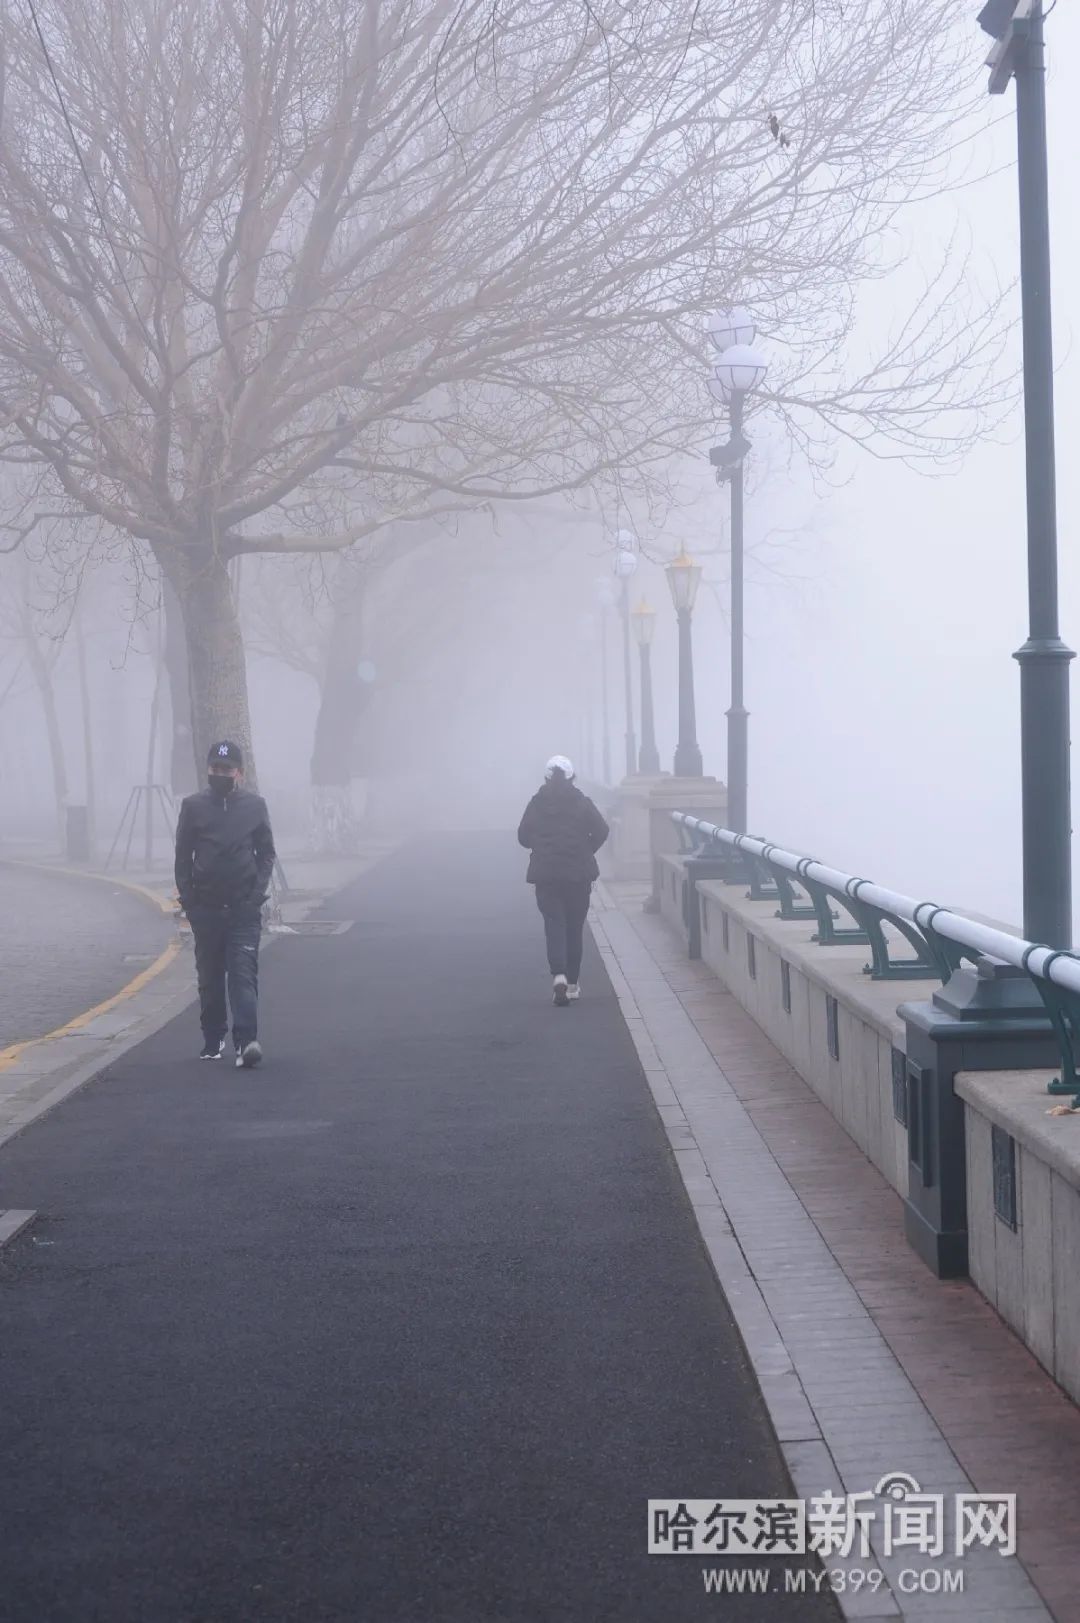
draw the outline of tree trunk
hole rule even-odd
[[[39,646],[29,614],[23,613],[23,640],[28,665],[37,688],[44,715],[52,771],[57,820],[57,829],[61,850],[66,848],[66,809],[68,802],[68,785],[62,737],[58,716],[51,669]]]
[[[143,797],[144,839],[144,864],[147,871],[153,868],[155,806],[159,782],[156,772],[161,693],[164,668],[163,627],[159,617],[159,631],[154,670],[154,682],[150,710],[145,791]]]
[[[83,732],[87,819],[87,842],[92,862],[96,851],[97,822],[91,691],[88,676],[83,619],[83,607],[81,601],[76,608],[75,625]]]
[[[182,615],[188,664],[193,767],[201,780],[211,743],[226,738],[236,742],[244,753],[246,782],[255,786],[255,766],[252,748],[245,655],[240,625],[235,609],[227,564],[208,548],[169,557],[166,562]]]
[[[168,678],[171,719],[171,749],[169,765],[169,780],[172,794],[177,800],[197,790],[201,777],[202,762],[197,760],[193,737],[189,663],[183,612],[177,592],[170,581],[163,577],[163,596],[165,620],[165,661]]]
[[[331,626],[320,706],[316,722],[311,768],[314,849],[323,854],[347,854],[356,851],[360,835],[360,820],[352,800],[351,783],[355,762],[355,744],[358,724],[371,692],[370,686],[361,681],[357,673],[361,643],[363,599],[358,584],[339,598]]]

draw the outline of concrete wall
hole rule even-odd
[[[907,1130],[893,1111],[893,1050],[903,1053],[905,1033],[895,1008],[902,1002],[927,1000],[939,986],[936,980],[873,982],[863,971],[870,949],[856,945],[820,947],[813,940],[816,922],[778,920],[776,902],[749,902],[745,887],[705,880],[698,885],[702,909],[702,958],[900,1194],[907,1194]],[[959,1074],[955,1086],[965,1105],[969,1266],[972,1281],[1073,1399],[1080,1402],[1080,1113],[1055,1118],[1046,1113],[1057,1101],[1045,1091],[1054,1071],[1026,1070]],[[658,857],[660,911],[685,940],[683,859],[665,854]],[[999,1167],[1014,1166],[1014,1202],[999,1176],[995,1202],[994,1129],[998,1130]],[[788,965],[791,1011],[784,1007],[782,965]],[[836,1056],[830,1038],[829,1000],[835,1000]],[[751,974],[748,940],[753,937],[755,974]]]
[[[1052,1071],[961,1073],[955,1085],[965,1102],[969,1247],[969,1270],[974,1283],[1075,1401],[1080,1401],[1080,1115],[1050,1117],[1045,1113],[1056,1101],[1045,1093]],[[1015,1173],[1015,1226],[995,1208],[993,1129],[997,1126],[1003,1151],[1011,1138]]]
[[[908,1159],[906,1126],[893,1111],[893,1050],[904,1051],[904,1027],[895,1010],[902,1001],[930,997],[938,981],[873,982],[862,970],[869,958],[869,947],[856,945],[820,947],[811,940],[817,927],[813,920],[784,921],[776,917],[777,903],[748,901],[745,886],[705,880],[698,884],[702,910],[702,958],[892,1185],[902,1196],[907,1194]],[[661,912],[684,936],[682,858],[664,855],[659,858]],[[782,967],[788,965],[792,1008],[784,1009]],[[835,1046],[830,1040],[830,1000],[835,1004]],[[751,974],[748,940],[753,937],[755,974]]]

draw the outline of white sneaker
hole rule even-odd
[[[568,999],[568,986],[565,974],[558,974],[553,979],[553,1003],[558,1006],[566,1006]]]
[[[568,983],[566,994],[568,1001],[577,1001],[580,997],[580,985],[577,983]]]
[[[259,1066],[263,1057],[261,1047],[258,1042],[253,1040],[245,1045],[242,1050],[237,1052],[235,1062],[236,1068],[250,1069]]]

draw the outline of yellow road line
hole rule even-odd
[[[67,1035],[84,1027],[95,1018],[113,1009],[133,996],[166,969],[181,951],[181,942],[172,941],[153,963],[139,973],[118,992],[72,1020],[40,1037],[16,1043],[0,1051],[0,1071],[7,1070],[29,1049]]]
[[[170,914],[175,911],[176,904],[172,898],[163,896],[136,882],[119,876],[94,870],[72,869],[68,867],[13,858],[2,858],[0,862],[4,866],[110,884],[125,889],[149,902],[158,910]]]

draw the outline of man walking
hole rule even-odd
[[[599,872],[595,854],[607,839],[610,828],[594,803],[573,784],[574,769],[567,757],[555,756],[546,764],[545,782],[529,802],[519,826],[518,841],[531,852],[526,879],[534,885],[537,905],[543,917],[549,968],[553,978],[553,1002],[560,1007],[579,999],[584,930],[592,884]]]
[[[204,1044],[200,1059],[219,1060],[224,1052],[230,1009],[237,1068],[258,1066],[263,1056],[257,1037],[258,956],[262,907],[267,897],[276,854],[265,800],[242,787],[243,756],[235,742],[223,741],[212,746],[208,756],[208,787],[182,801],[176,835],[175,878],[180,902],[193,931]]]

